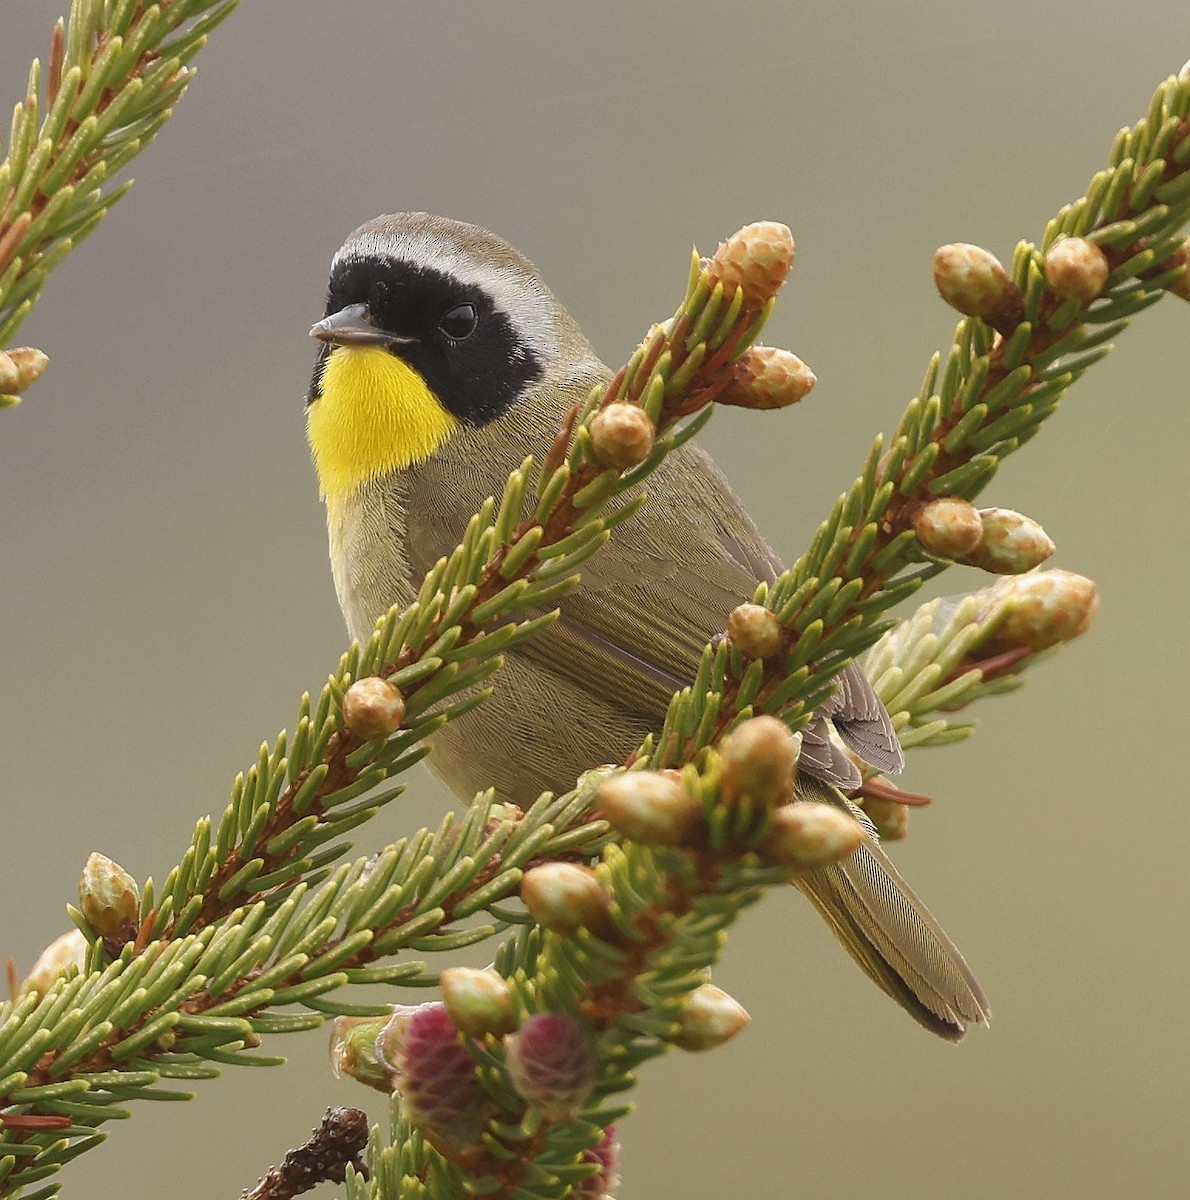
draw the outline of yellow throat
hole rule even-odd
[[[365,482],[431,457],[461,423],[442,405],[419,372],[383,347],[334,347],[325,364],[321,381],[321,396],[308,407],[307,432],[323,496],[330,502],[345,497]]]

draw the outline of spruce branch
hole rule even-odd
[[[237,782],[218,828],[203,819],[185,856],[160,890],[149,880],[140,899],[139,927],[127,920],[131,887],[119,868],[97,855],[88,866],[73,918],[91,943],[84,975],[24,994],[0,1025],[0,1107],[26,1120],[0,1137],[0,1159],[11,1147],[33,1159],[11,1181],[17,1187],[55,1171],[84,1144],[28,1122],[29,1117],[69,1117],[86,1134],[118,1112],[117,1101],[164,1096],[161,1078],[205,1078],[218,1071],[210,1064],[271,1065],[282,1060],[252,1053],[263,1034],[307,1029],[330,1013],[360,1011],[323,997],[350,982],[425,982],[421,963],[375,967],[375,960],[407,948],[448,951],[495,935],[496,926],[451,930],[451,923],[511,894],[533,855],[593,852],[607,827],[590,819],[589,787],[557,800],[547,794],[520,819],[489,822],[491,797],[477,799],[460,825],[449,815],[438,830],[324,875],[349,847],[336,840],[400,793],[365,795],[421,758],[428,733],[484,700],[480,685],[500,667],[500,652],[548,624],[555,614],[522,615],[554,601],[579,581],[575,571],[645,499],[628,495],[663,458],[700,429],[716,396],[736,378],[736,364],[759,332],[792,261],[792,240],[783,226],[764,224],[740,232],[724,268],[742,275],[732,298],[695,256],[685,298],[671,321],[655,328],[624,369],[570,413],[541,469],[535,504],[524,516],[532,460],[511,474],[499,508],[492,499],[474,518],[461,545],[428,574],[415,604],[382,620],[366,647],[352,646],[313,710],[305,696],[292,747],[284,733]],[[297,1003],[314,1013],[273,1011]]]
[[[880,442],[799,563],[757,592],[755,608],[706,651],[695,685],[675,699],[659,739],[641,748],[635,766],[682,764],[682,773],[631,771],[513,814],[482,796],[460,822],[452,816],[372,858],[333,867],[348,848],[339,839],[399,792],[371,793],[421,757],[428,734],[481,701],[503,650],[542,629],[584,562],[641,501],[631,494],[666,453],[697,431],[715,399],[761,407],[796,401],[811,382],[797,365],[752,348],[784,272],[780,226],[752,227],[705,264],[695,259],[685,300],[672,320],[655,328],[612,384],[570,415],[541,467],[529,515],[531,462],[472,521],[462,545],[429,573],[412,608],[388,615],[365,647],[352,648],[314,706],[304,699],[292,742],[283,734],[237,782],[221,822],[201,822],[185,858],[160,888],[145,884],[135,932],[124,930],[128,887],[111,865],[97,864],[76,916],[89,941],[84,971],[27,991],[0,1012],[0,1188],[28,1187],[103,1138],[97,1128],[134,1099],[181,1098],[160,1081],[212,1078],[221,1063],[267,1065],[281,1060],[253,1053],[264,1035],[315,1027],[327,1012],[353,1012],[328,995],[349,983],[430,982],[420,963],[379,963],[403,950],[450,950],[524,922],[497,962],[521,1023],[514,1043],[494,1030],[473,1045],[480,1105],[497,1107],[472,1155],[428,1123],[424,1106],[406,1145],[373,1155],[374,1183],[347,1172],[349,1195],[457,1195],[466,1182],[502,1195],[570,1195],[601,1170],[599,1156],[636,1067],[671,1044],[710,1044],[704,1017],[718,1001],[690,1004],[738,912],[792,872],[845,852],[851,818],[739,782],[773,777],[774,722],[742,724],[761,709],[797,729],[830,691],[838,669],[887,631],[886,610],[952,562],[922,537],[921,513],[937,498],[970,500],[1133,314],[1184,283],[1190,79],[1163,84],[1146,121],[1121,137],[1110,170],[1052,224],[1042,249],[1020,247],[1012,277],[970,246],[942,255],[939,290],[977,312],[961,323],[944,372],[937,358],[886,451]],[[967,662],[957,632],[926,642],[891,648],[907,725],[992,684],[987,658],[976,681],[944,677]],[[537,1083],[571,1064],[570,1091],[543,1093]],[[981,624],[991,640],[1013,617],[1009,604]],[[603,851],[597,872],[556,859],[590,855]],[[443,1028],[437,1015],[416,1024],[427,1045]],[[521,887],[529,919],[499,903]],[[590,817],[594,790],[615,834]],[[487,908],[495,920],[463,929],[458,923]],[[410,1059],[397,1069],[406,1085],[419,1078]],[[111,931],[97,929],[97,913],[114,913]],[[919,678],[933,664],[944,679]]]
[[[729,927],[768,887],[787,883],[790,871],[834,861],[853,851],[863,834],[852,817],[826,806],[792,802],[797,739],[770,717],[749,722],[681,773],[633,771],[604,782],[597,798],[624,839],[604,848],[598,868],[551,863],[526,874],[521,893],[534,921],[501,949],[493,971],[452,971],[444,979],[445,1004],[398,1011],[389,1021],[351,1031],[357,1040],[372,1035],[377,1063],[395,1089],[399,1105],[396,1136],[405,1137],[407,1124],[421,1136],[416,1175],[450,1182],[449,1188],[428,1195],[480,1194],[509,1199],[604,1195],[613,1166],[614,1124],[631,1110],[622,1100],[641,1065],[672,1047],[708,1050],[740,1031],[749,1018],[737,1003],[706,981],[706,972],[721,956]],[[355,1184],[350,1196],[388,1197],[414,1186],[407,1168],[398,1182],[392,1157],[380,1152],[372,1185]],[[673,837],[673,806],[682,806],[690,818],[680,839]]]
[[[993,479],[1001,461],[1033,437],[1072,384],[1106,354],[1134,315],[1157,302],[1169,290],[1182,294],[1187,276],[1187,239],[1180,231],[1190,217],[1190,69],[1158,86],[1145,118],[1117,137],[1108,167],[1094,175],[1083,198],[1063,208],[1047,227],[1040,247],[1022,241],[1016,250],[1011,278],[988,252],[969,246],[944,247],[935,258],[935,278],[945,299],[969,314],[958,326],[946,360],[935,354],[917,397],[910,403],[888,443],[878,437],[856,481],[819,528],[808,551],[775,580],[758,586],[754,603],[771,611],[781,627],[776,649],[763,659],[745,657],[725,637],[706,646],[696,683],[673,698],[660,734],[647,740],[632,757],[655,767],[681,765],[753,712],[774,713],[797,731],[830,692],[835,674],[892,628],[883,615],[956,560],[929,551],[918,532],[922,510],[942,496],[970,502]]]
[[[194,74],[188,64],[205,45],[209,33],[234,10],[239,0],[162,0],[150,6],[128,0],[73,0],[68,20],[56,22],[44,73],[40,59],[33,59],[24,98],[14,108],[6,157],[0,164],[0,348],[11,338],[37,301],[50,273],[101,221],[130,187],[131,180],[114,185],[115,176],[144,148],[167,121]]]

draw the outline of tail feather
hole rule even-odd
[[[864,972],[923,1026],[948,1040],[958,1041],[971,1024],[986,1024],[991,1017],[988,1002],[963,957],[928,910],[901,877],[871,833],[855,853],[839,863],[801,873],[795,881],[827,921],[841,942]],[[808,776],[799,777],[799,799],[829,803],[857,815],[857,811],[838,790]],[[870,832],[870,824],[859,813],[857,817]]]

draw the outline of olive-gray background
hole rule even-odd
[[[766,339],[802,354],[821,381],[802,408],[783,414],[719,413],[705,437],[782,555],[795,556],[835,495],[850,482],[875,431],[892,425],[954,321],[930,284],[930,254],[943,241],[975,240],[1006,258],[1102,165],[1117,127],[1141,116],[1156,83],[1190,54],[1190,22],[1177,0],[969,6],[933,0],[887,5],[417,4],[245,3],[198,60],[199,77],[160,139],[136,165],[137,188],[57,274],[21,337],[52,355],[52,371],[19,411],[0,416],[0,754],[4,819],[2,948],[24,967],[61,930],[85,855],[98,848],[140,877],[165,875],[201,814],[221,812],[230,781],[334,664],[344,642],[302,428],[302,406],[329,257],[352,227],[380,211],[420,207],[489,225],[531,256],[609,361],[618,363],[679,295],[692,241],[706,251],[746,220],[775,217],[795,229],[799,260]],[[753,1026],[729,1048],[650,1064],[637,1091],[641,1111],[623,1124],[625,1198],[693,1196],[939,1198],[1174,1196],[1186,1172],[1187,1072],[1183,770],[1186,665],[1182,452],[1187,436],[1190,307],[1173,298],[1146,314],[1033,444],[1004,468],[985,499],[1035,515],[1058,541],[1055,563],[1096,578],[1104,606],[1091,634],[1038,672],[1023,694],[987,705],[974,742],[912,758],[907,785],[938,796],[895,855],[967,954],[991,996],[997,1019],[957,1048],[930,1039],[860,976],[793,890],[771,896],[738,925],[717,979],[752,1011]],[[380,1103],[353,1083],[331,1079],[319,1033],[271,1043],[292,1060],[283,1070],[231,1072],[186,1106],[144,1104],[68,1177],[67,1195],[232,1196],[308,1131],[328,1103]],[[9,104],[22,96],[28,59],[45,50],[57,5],[5,0],[0,75]],[[447,801],[427,775],[356,840],[365,849],[435,818]],[[956,569],[950,591],[982,582]]]

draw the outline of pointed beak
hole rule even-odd
[[[348,306],[316,323],[310,330],[310,336],[328,344],[346,346],[387,346],[410,343],[416,339],[390,333],[378,328],[367,320],[366,306],[357,304]]]

